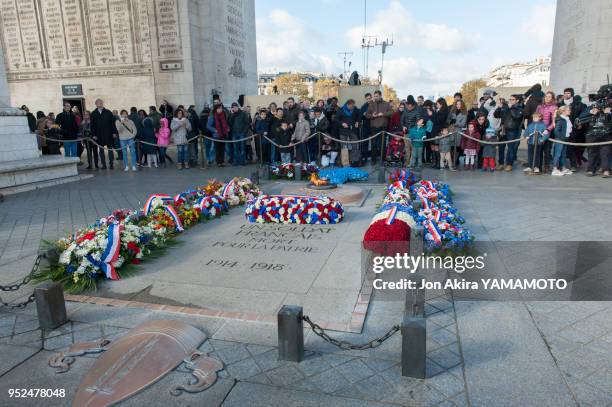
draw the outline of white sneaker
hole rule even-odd
[[[523,169],[523,172],[531,172],[531,168],[530,167],[526,167],[528,168]]]
[[[540,169],[537,167],[536,167],[533,172],[536,173],[540,173]]]
[[[565,175],[570,175],[574,173],[570,170],[571,169],[566,168],[562,170],[562,174]]]
[[[553,169],[553,170],[551,175],[554,176],[561,176],[565,175],[558,169],[557,168]]]
[[[137,171],[137,167],[136,166],[132,166],[132,171]]]
[[[129,167],[126,166],[124,169],[125,172],[128,172],[129,171]]]
[[[155,168],[158,168],[158,164],[156,162],[154,165]]]

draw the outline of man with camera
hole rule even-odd
[[[518,140],[520,137],[523,114],[522,95],[511,95],[508,100],[508,103],[496,108],[493,114],[495,118],[501,119],[501,124],[502,140]],[[516,159],[519,142],[499,145],[499,162],[498,170],[512,171],[513,165]]]
[[[612,110],[610,106],[610,100],[604,96],[592,105],[589,110],[585,110],[577,120],[577,128],[586,129],[586,143],[595,143],[604,142],[612,140],[611,132],[612,130]],[[603,171],[603,178],[610,178],[610,155],[611,145],[587,146],[588,160],[587,176],[592,176],[596,175],[598,167]]]

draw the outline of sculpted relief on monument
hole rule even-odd
[[[178,0],[0,0],[0,39],[5,52],[8,80],[63,78],[78,76],[91,76],[151,74],[152,53],[156,52],[156,60],[176,60],[182,58],[182,49],[179,19]],[[156,50],[152,49],[152,44],[156,44]]]

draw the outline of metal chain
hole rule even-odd
[[[322,327],[312,321],[307,315],[303,316],[303,320],[309,324],[313,332],[324,340],[344,350],[362,350],[376,348],[400,330],[400,325],[395,325],[386,333],[380,337],[371,340],[365,343],[356,345],[346,341],[335,339],[329,336]]]
[[[31,271],[21,280],[23,281],[13,284],[4,286],[0,284],[0,291],[7,292],[12,292],[18,290],[29,283],[34,275],[38,272],[41,260],[43,256],[42,255],[38,255],[33,266]],[[24,308],[31,303],[35,301],[35,295],[33,292],[26,300],[20,303],[10,303],[4,302],[0,297],[0,305],[1,305],[10,309],[19,309]]]
[[[4,302],[0,297],[0,305],[7,308],[12,310],[15,309],[20,309],[24,308],[31,303],[35,301],[35,296],[34,291],[26,300],[20,303],[8,303]]]
[[[22,286],[27,285],[31,280],[34,274],[38,271],[41,259],[42,259],[42,255],[38,255],[32,268],[31,272],[24,277],[21,282],[9,285],[4,286],[0,284],[0,291],[15,291],[19,290]]]

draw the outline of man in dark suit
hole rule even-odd
[[[117,137],[117,129],[116,129],[114,117],[111,111],[105,108],[103,100],[99,99],[95,100],[96,109],[91,112],[91,127],[92,137],[95,142],[99,144],[99,153],[102,165],[102,169],[107,169],[104,150],[104,146],[109,148],[108,153],[110,170],[114,168],[113,163],[114,157],[113,152],[110,148],[114,148],[114,141]]]
[[[65,157],[77,157],[77,148],[78,128],[76,117],[72,111],[72,107],[69,102],[65,102],[62,112],[56,116],[56,123],[61,129],[62,138],[64,142]]]

